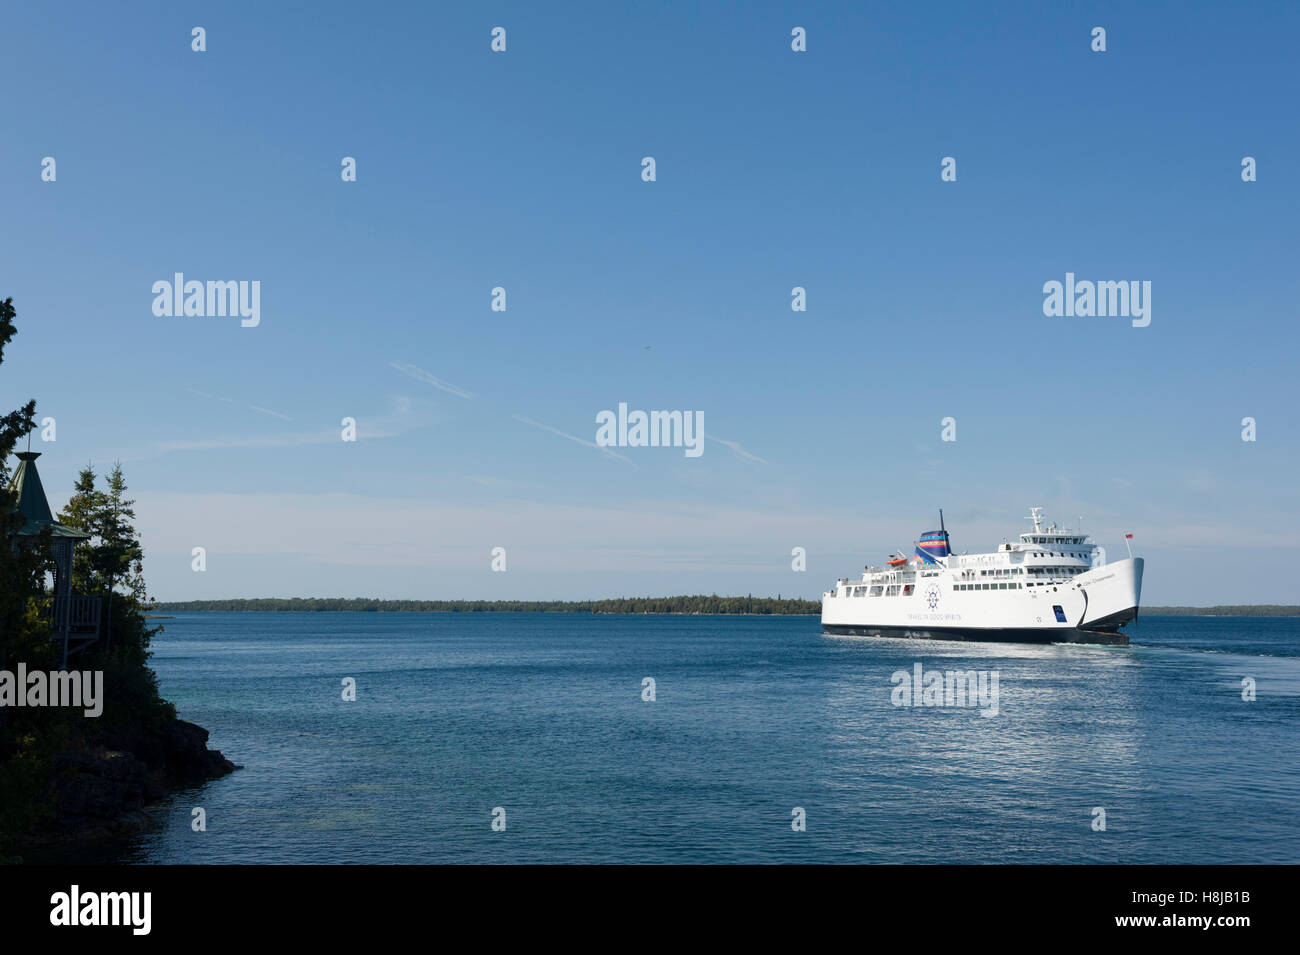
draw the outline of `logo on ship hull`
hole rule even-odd
[[[936,609],[940,596],[940,591],[937,585],[933,584],[926,590],[925,595],[927,604],[931,610]]]

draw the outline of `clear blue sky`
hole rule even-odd
[[[159,599],[303,595],[564,598],[693,592],[818,595],[832,581],[911,543],[943,509],[958,550],[983,550],[1024,529],[1029,504],[1094,533],[1115,557],[1128,530],[1148,562],[1144,603],[1297,602],[1297,334],[1300,141],[1295,120],[1300,10],[1295,4],[651,4],[84,4],[4,7],[0,67],[0,296],[14,296],[20,330],[0,371],[0,409],[31,397],[58,422],[56,442],[34,442],[54,507],[65,500],[79,466],[123,461],[147,551],[146,574]],[[553,432],[593,442],[597,412],[628,407],[703,411],[707,438],[701,458],[662,448],[618,448],[621,459]],[[193,279],[261,281],[261,323],[154,316],[152,284],[178,271]],[[1042,285],[1069,272],[1082,279],[1151,281],[1153,321],[1044,317]],[[341,157],[356,157],[358,182],[340,181]],[[357,418],[360,440],[340,441],[342,417]],[[1257,158],[1258,182],[1241,182],[1242,156]],[[792,27],[807,28],[807,53],[790,50]],[[807,312],[790,310],[792,286],[807,288]],[[957,159],[957,182],[940,182],[942,157]],[[507,289],[507,312],[489,310],[492,287]],[[207,548],[207,572],[190,571],[193,546]],[[641,181],[641,157],[656,157],[657,182]],[[1090,50],[1092,27],[1107,28],[1107,52]],[[494,26],[507,28],[507,52],[489,50]],[[808,572],[790,570],[794,546],[807,548]],[[192,27],[207,29],[207,52],[191,51]],[[1258,441],[1240,440],[1244,416],[1258,420]],[[944,416],[957,419],[957,441],[939,440]],[[44,156],[56,158],[57,182],[40,181]],[[489,570],[496,546],[507,548],[507,572]],[[396,369],[418,367],[455,391]]]

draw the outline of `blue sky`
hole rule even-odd
[[[910,543],[944,510],[958,550],[983,550],[1024,529],[1029,504],[1093,533],[1114,557],[1129,530],[1148,561],[1144,603],[1297,602],[1296,385],[1300,136],[1293,118],[1300,9],[1291,4],[905,4],[407,5],[157,4],[5,8],[0,105],[0,296],[14,297],[20,330],[0,374],[0,409],[32,397],[57,423],[57,441],[34,443],[54,506],[65,500],[79,466],[121,460],[136,499],[152,591],[161,599],[303,595],[564,598],[702,592],[808,595]],[[670,448],[593,449],[596,413],[622,402],[634,409],[700,410],[708,437],[699,459]],[[1135,329],[1126,318],[1046,318],[1042,285],[1070,272],[1082,279],[1151,281],[1151,325]],[[152,284],[178,271],[189,279],[260,281],[262,320],[154,316]],[[340,180],[341,157],[356,157],[357,182]],[[357,419],[359,441],[340,440],[342,417]],[[490,571],[490,550],[506,547],[507,572]],[[1256,157],[1258,182],[1241,181],[1242,157]],[[494,26],[506,27],[507,52],[489,50]],[[1092,27],[1107,29],[1107,52],[1090,50]],[[792,287],[807,289],[807,312],[790,310]],[[794,26],[807,29],[807,53],[789,48]],[[192,27],[207,29],[207,52],[191,51]],[[956,158],[957,182],[939,180],[944,156]],[[206,572],[190,571],[193,546],[208,551]],[[956,418],[957,441],[939,440],[943,417]],[[794,546],[807,548],[807,572],[790,569]],[[655,157],[657,181],[642,182],[641,157]],[[489,309],[493,287],[506,288],[507,311]],[[1244,416],[1257,419],[1258,440],[1240,440]],[[40,180],[45,156],[57,160],[57,181]]]

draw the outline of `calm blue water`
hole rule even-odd
[[[165,694],[185,717],[212,730],[212,743],[245,769],[172,799],[157,826],[118,855],[120,861],[272,863],[567,862],[901,862],[1300,863],[1300,620],[1142,618],[1133,647],[979,645],[823,636],[815,618],[617,616],[517,614],[187,614],[166,621],[154,661]],[[892,706],[890,674],[919,662],[927,668],[998,671],[999,715],[986,719],[975,709]],[[207,809],[208,832],[190,831],[193,806]],[[357,679],[358,701],[342,701],[342,677]],[[1106,808],[1107,831],[1092,831],[1092,807]],[[1257,680],[1257,701],[1241,700],[1243,676]],[[657,701],[642,702],[642,678],[656,679]],[[490,829],[494,806],[506,809],[506,832]],[[794,806],[808,814],[805,833],[790,828]]]

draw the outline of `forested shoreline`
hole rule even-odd
[[[789,598],[729,597],[696,595],[691,596],[627,598],[575,601],[466,600],[386,600],[366,598],[269,598],[157,602],[151,609],[156,612],[501,612],[606,613],[633,614],[802,615],[820,614],[820,602]]]

